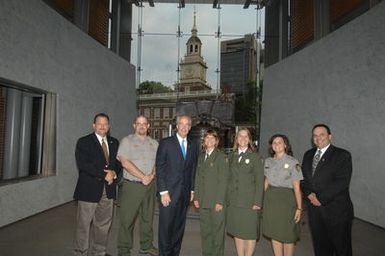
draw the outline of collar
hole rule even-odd
[[[321,149],[317,148],[317,149],[316,153],[319,149],[321,152],[321,153],[320,157],[324,156],[323,155],[330,146],[332,144],[328,144],[328,145]]]
[[[96,133],[95,134],[100,144],[102,143],[102,138],[107,145],[108,143],[107,136],[103,137]]]
[[[242,153],[246,153],[248,149],[247,147],[246,149],[242,150],[238,149],[238,155]]]
[[[183,139],[184,140],[186,141],[186,146],[187,144],[187,137],[183,138],[177,133],[176,132],[176,136],[179,142],[179,144],[181,144]]]
[[[215,148],[209,151],[206,151],[206,153],[209,157],[211,155]]]

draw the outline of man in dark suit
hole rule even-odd
[[[315,147],[304,154],[302,168],[304,179],[301,183],[301,187],[307,202],[309,222],[312,235],[314,250],[316,256],[347,256],[352,255],[351,235],[352,221],[354,215],[352,202],[349,193],[349,188],[352,172],[352,163],[351,154],[346,150],[336,147],[331,144],[331,135],[330,128],[324,124],[318,124],[313,127],[312,134]]]
[[[189,205],[193,198],[193,188],[197,156],[197,147],[191,141],[186,138],[191,128],[191,118],[188,116],[178,116],[176,125],[177,131],[176,135],[163,139],[160,143],[157,152],[156,160],[157,188],[160,196],[159,215],[159,243],[160,255],[165,256],[175,256],[179,255],[185,226],[187,210]]]
[[[116,156],[119,144],[118,140],[108,135],[110,127],[109,118],[105,113],[99,113],[94,118],[93,128],[94,132],[78,140],[75,154],[79,175],[73,198],[78,201],[77,220],[74,255],[105,255],[108,235],[112,221],[113,209],[113,201],[116,197],[116,184],[115,180],[121,168]],[[90,230],[94,231],[90,236]]]

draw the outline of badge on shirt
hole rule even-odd
[[[287,163],[284,164],[284,169],[288,169],[289,168],[289,164]]]
[[[248,164],[249,164],[250,160],[249,159],[245,159],[245,163]]]
[[[296,164],[295,168],[299,173],[301,171],[301,167],[300,164]]]

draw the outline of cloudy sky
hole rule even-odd
[[[144,32],[142,39],[142,64],[141,81],[150,80],[159,81],[168,86],[172,86],[177,80],[178,48],[178,40],[176,33],[178,26],[178,18],[179,14],[177,4],[157,4],[152,8],[147,5],[143,8],[143,22],[142,28]],[[202,42],[202,54],[208,66],[207,75],[207,79],[210,85],[215,89],[217,85],[217,76],[215,71],[217,68],[218,44],[218,39],[214,36],[218,29],[218,10],[207,4],[190,5],[186,4],[185,8],[182,8],[180,13],[181,19],[180,27],[183,34],[180,40],[180,59],[186,54],[186,43],[191,34],[193,22],[194,8],[196,12],[198,35]],[[257,32],[257,19],[260,17],[262,33],[262,40],[264,32],[264,14],[262,9],[258,15],[254,5],[247,9],[243,9],[243,5],[221,5],[221,11],[220,20],[222,36],[220,40],[226,40],[243,37],[243,35]],[[137,65],[137,48],[138,8],[133,7],[133,37],[131,58],[134,65]]]

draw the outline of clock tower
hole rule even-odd
[[[178,91],[186,92],[190,91],[207,90],[211,90],[211,88],[208,84],[206,80],[206,74],[207,66],[202,56],[202,43],[200,39],[197,35],[196,20],[196,14],[194,11],[192,34],[188,40],[186,44],[187,48],[187,52],[183,60],[181,60],[180,67],[180,71],[181,73],[180,78],[180,82],[178,86]]]

